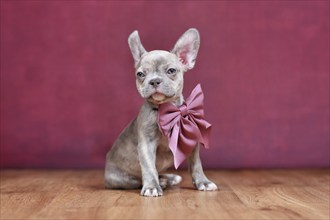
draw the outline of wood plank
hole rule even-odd
[[[106,190],[103,186],[103,170],[1,170],[0,219],[7,219],[173,219],[177,218],[184,219],[329,219],[330,187],[329,169],[318,169],[316,170],[215,170],[206,172],[209,178],[220,184],[221,190],[214,192],[200,192],[193,189],[189,175],[186,171],[172,171],[183,176],[183,182],[178,186],[165,190],[163,197],[155,198],[140,197],[139,190]]]

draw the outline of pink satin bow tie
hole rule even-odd
[[[170,103],[164,103],[159,106],[158,120],[158,124],[163,134],[168,138],[169,146],[174,156],[174,165],[177,170],[180,164],[184,161],[187,155],[189,155],[196,146],[199,143],[205,147],[205,148],[209,148],[209,139],[211,127],[211,124],[207,122],[204,118],[203,102],[204,96],[200,84],[198,84],[194,89],[191,94],[181,106],[177,107]]]

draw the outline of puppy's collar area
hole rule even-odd
[[[149,105],[152,111],[158,111],[159,107],[159,105],[154,104],[150,102],[147,102]]]

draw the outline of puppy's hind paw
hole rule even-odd
[[[169,186],[174,186],[178,184],[182,181],[182,177],[178,175],[174,174],[163,174],[159,175],[159,180],[161,188],[164,189]]]
[[[161,188],[160,187],[152,188],[147,188],[143,187],[140,194],[142,195],[140,196],[153,197],[158,197],[163,195],[163,192]]]
[[[196,188],[197,189],[201,191],[214,191],[218,190],[218,189],[217,185],[212,182],[200,182],[198,183],[194,183],[194,184]]]

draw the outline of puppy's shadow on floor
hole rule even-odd
[[[137,189],[108,189],[101,183],[97,183],[93,184],[90,184],[86,185],[82,184],[78,185],[78,188],[89,191],[101,191],[106,192],[106,191],[114,193],[121,193],[125,192],[127,194],[131,194],[140,195],[141,188]],[[181,190],[187,190],[192,191],[196,190],[194,187],[190,186],[184,186],[176,185],[178,186],[174,186],[163,189],[164,191],[164,193],[175,193]]]
[[[178,188],[186,190],[195,190],[195,188],[191,186],[178,186]]]
[[[101,183],[97,183],[99,184],[92,184],[88,185],[80,184],[79,187],[84,189],[96,191],[102,191],[107,190],[103,184]]]
[[[116,194],[125,192],[126,193],[131,194],[135,194],[140,195],[140,193],[141,189],[110,189],[106,188],[103,184],[96,184],[84,185],[82,184],[78,186],[80,188],[88,191],[101,192],[101,191],[104,192],[114,193]]]

